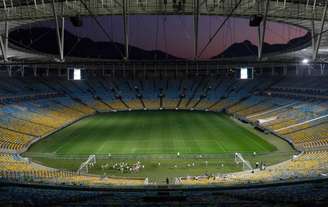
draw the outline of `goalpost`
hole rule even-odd
[[[253,169],[249,161],[245,160],[242,155],[241,153],[235,153],[234,158],[234,160],[237,165],[241,163],[243,164],[243,170],[251,170]]]
[[[81,164],[77,172],[79,173],[83,172],[82,173],[86,172],[84,173],[88,173],[89,167],[93,167],[96,163],[96,156],[94,155],[90,155],[86,161]]]

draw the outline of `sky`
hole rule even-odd
[[[129,44],[147,50],[161,50],[177,57],[184,58],[193,58],[193,16],[162,16],[158,15],[154,16],[136,15],[131,15],[129,18]],[[218,55],[233,43],[240,42],[247,40],[251,41],[255,45],[257,45],[257,27],[249,27],[249,18],[233,17],[226,22],[223,27],[215,37],[209,46],[202,54],[201,58],[206,59]],[[281,43],[286,43],[291,39],[305,35],[307,31],[298,27],[281,23],[273,22],[268,22],[266,31],[265,42],[272,44]],[[96,23],[93,17],[83,17],[83,27],[74,27],[69,20],[65,20],[65,29],[72,33],[81,37],[87,37],[95,41],[110,41]],[[220,16],[200,16],[199,21],[199,27],[198,50],[201,51],[222,23],[226,17]],[[101,16],[96,18],[105,29],[113,41],[123,43],[123,21],[122,16]],[[49,25],[49,23],[41,23],[39,22],[37,26],[45,24]],[[56,24],[52,23],[50,25],[54,26]]]

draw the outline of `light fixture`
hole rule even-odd
[[[304,64],[308,64],[309,63],[309,59],[306,58],[302,60],[303,65]]]

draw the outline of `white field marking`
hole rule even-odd
[[[223,152],[227,152],[223,146],[222,142],[218,140],[219,139],[221,138],[217,138],[216,140],[215,138],[215,141],[218,145],[223,151]]]
[[[131,153],[135,153],[136,152],[136,148],[134,148],[136,147],[132,148]]]
[[[101,152],[106,145],[106,141],[104,141],[102,145],[98,148],[97,152]]]
[[[328,117],[328,114],[322,116],[309,120],[296,124],[286,127],[281,128],[273,131],[278,132],[282,130],[291,128],[302,125],[308,123],[318,120],[323,118]]]
[[[61,150],[64,146],[66,144],[62,144],[64,145],[60,145],[55,151],[51,152],[55,154],[57,153],[57,151]]]
[[[255,144],[256,145],[263,150],[267,150],[266,149],[263,145],[261,145],[256,141],[252,139],[254,138],[248,137],[248,141],[249,140]],[[260,138],[264,140],[264,139],[260,137]],[[255,133],[255,135],[256,135],[256,134]]]
[[[262,145],[260,145],[257,141],[253,140],[254,139],[250,137],[246,137],[258,146],[258,147],[264,150],[266,150],[266,148]],[[239,124],[237,120],[233,119],[234,123],[235,121],[237,125],[238,123],[238,127],[239,126],[243,128],[252,134],[258,136],[256,135],[258,134],[254,133],[246,128],[245,128]],[[261,136],[259,137],[264,140]]]
[[[286,108],[293,105],[297,104],[299,102],[295,102],[288,104],[277,108],[262,112],[263,113],[260,113],[252,115],[245,117],[248,118],[246,119],[251,118],[262,115],[276,111],[281,109]]]

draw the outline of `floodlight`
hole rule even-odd
[[[302,60],[303,65],[304,64],[308,64],[309,63],[309,59],[306,58]]]

